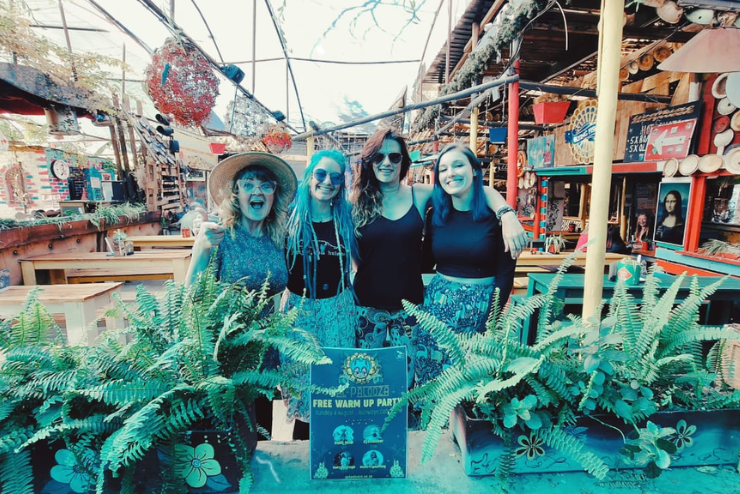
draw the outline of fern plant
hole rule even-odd
[[[475,415],[490,422],[494,434],[501,437],[508,450],[505,455],[508,460],[499,463],[508,467],[497,470],[505,483],[510,472],[515,443],[512,439],[515,430],[533,432],[539,441],[569,456],[598,478],[604,478],[609,469],[601,459],[586,450],[576,437],[565,432],[567,426],[574,424],[577,404],[570,390],[573,374],[577,372],[579,360],[569,348],[572,340],[581,337],[585,329],[576,325],[565,325],[557,319],[562,307],[553,295],[561,276],[557,275],[547,293],[528,298],[523,305],[512,306],[501,312],[494,308],[484,334],[459,334],[414,304],[404,302],[405,309],[415,316],[424,330],[430,332],[440,347],[450,355],[451,365],[442,371],[438,377],[409,392],[390,412],[391,418],[410,404],[422,409],[423,425],[427,430],[422,452],[422,462],[431,458],[452,410],[463,405]],[[523,323],[535,310],[539,310],[540,337],[533,347],[519,342]],[[568,266],[569,260],[560,269],[561,274]]]
[[[314,336],[293,327],[298,309],[285,313],[273,312],[273,301],[268,295],[268,280],[259,291],[245,290],[241,284],[230,285],[217,282],[211,266],[192,287],[166,282],[163,293],[156,297],[139,286],[135,304],[120,303],[118,309],[129,321],[128,327],[116,334],[105,334],[97,347],[70,347],[50,344],[37,348],[42,325],[27,315],[2,335],[7,360],[0,375],[0,385],[17,400],[0,404],[0,482],[21,482],[17,472],[28,462],[27,456],[13,456],[40,441],[64,440],[65,450],[60,461],[81,475],[77,487],[88,492],[110,492],[112,483],[121,483],[120,492],[142,492],[147,491],[188,492],[188,488],[199,488],[213,476],[216,484],[224,482],[209,445],[188,448],[184,437],[193,430],[225,431],[222,437],[235,456],[234,470],[240,470],[239,493],[248,493],[253,479],[248,461],[257,439],[253,403],[261,393],[271,397],[277,384],[301,388],[278,370],[264,366],[267,349],[274,348],[295,361],[308,364],[328,362]],[[51,319],[37,303],[25,311],[43,321]],[[32,493],[34,489],[9,483],[11,489],[2,488],[4,494]],[[193,472],[191,467],[196,459],[201,466]],[[189,454],[188,464],[178,461]],[[154,482],[146,479],[153,475],[159,478]]]
[[[451,359],[451,364],[437,378],[409,391],[391,412],[391,417],[410,404],[421,409],[427,433],[422,451],[422,462],[430,458],[453,409],[462,406],[475,416],[491,423],[493,433],[503,439],[507,449],[497,471],[505,482],[512,466],[513,441],[510,436],[517,431],[568,456],[597,478],[603,479],[609,470],[602,459],[585,450],[570,428],[579,416],[603,414],[615,415],[633,428],[638,436],[646,419],[658,410],[677,409],[737,408],[740,403],[740,392],[728,388],[717,376],[726,366],[721,361],[721,347],[726,340],[739,340],[738,333],[728,329],[704,326],[699,323],[700,305],[715,292],[723,279],[700,290],[697,278],[692,279],[689,296],[678,303],[677,294],[686,277],[679,277],[662,291],[659,278],[653,271],[648,274],[639,304],[620,281],[604,317],[585,321],[576,316],[562,317],[562,301],[554,296],[566,263],[552,281],[547,292],[527,298],[522,304],[509,306],[502,312],[491,312],[485,334],[460,335],[415,304],[405,303],[405,307],[434,338]],[[539,311],[537,337],[532,347],[519,342],[522,323]],[[636,451],[643,445],[652,445],[655,441],[628,443],[626,450],[634,457],[647,458],[658,466],[667,464],[663,456],[657,464],[655,451]],[[715,346],[706,352],[706,342],[714,342]]]
[[[81,386],[87,379],[85,373],[80,371],[82,355],[73,348],[64,346],[64,336],[45,307],[39,303],[35,289],[30,295],[20,313],[13,318],[0,322],[0,409],[0,491],[6,494],[31,494],[35,491],[30,449],[24,447],[38,430],[60,423],[64,410],[63,396],[67,391]]]
[[[100,464],[115,475],[123,474],[124,489],[135,490],[135,477],[130,475],[150,451],[160,448],[159,457],[167,457],[166,451],[181,451],[182,435],[192,429],[216,429],[230,432],[227,441],[242,473],[238,492],[247,493],[253,481],[248,459],[256,443],[257,426],[253,417],[253,403],[261,393],[271,397],[277,384],[300,387],[299,383],[289,383],[279,370],[265,368],[264,363],[268,349],[273,348],[297,361],[308,364],[328,362],[315,338],[294,326],[297,310],[284,313],[272,311],[273,301],[268,295],[268,280],[259,291],[247,291],[240,284],[228,285],[217,282],[211,266],[190,289],[171,282],[166,283],[164,293],[157,298],[139,287],[135,306],[121,306],[130,324],[127,331],[133,335],[133,343],[122,345],[114,335],[92,352],[90,359],[101,379],[98,385],[73,391],[75,398],[108,410],[103,421],[120,420],[122,424],[103,443],[100,450]],[[162,482],[167,488],[182,491],[188,474],[174,463],[162,470]],[[98,473],[97,492],[104,493],[105,475],[103,469]]]

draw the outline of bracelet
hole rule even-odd
[[[507,204],[498,209],[495,213],[496,217],[500,221],[503,215],[510,212],[516,214],[515,210],[509,205]]]

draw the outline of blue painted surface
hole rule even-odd
[[[697,268],[716,272],[723,275],[728,274],[732,276],[740,276],[740,266],[736,266],[732,264],[719,261],[714,261],[707,259],[698,258],[684,255],[669,249],[661,248],[657,248],[655,255],[656,258]]]
[[[740,410],[714,410],[710,411],[674,412],[660,412],[652,415],[649,420],[662,427],[676,428],[677,433],[669,438],[680,450],[672,456],[671,467],[683,467],[707,465],[737,465],[740,448]],[[470,419],[459,412],[458,408],[451,419],[452,434],[460,447],[465,473],[470,476],[494,475],[504,447],[501,439],[493,434],[491,425],[488,421]],[[610,469],[642,468],[626,462],[619,450],[625,445],[622,436],[613,427],[620,429],[625,436],[633,429],[614,416],[603,415],[598,417],[603,424],[589,417],[580,417],[575,425],[567,428],[567,432],[577,437],[583,444],[582,452],[589,451],[603,460]],[[582,466],[564,454],[549,447],[532,431],[523,432],[518,431],[513,440],[515,456],[514,473],[549,473],[582,471]]]

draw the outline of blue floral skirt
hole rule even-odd
[[[369,307],[357,306],[358,315],[357,338],[359,348],[380,348],[386,346],[405,346],[407,351],[407,365],[408,377],[407,384],[410,389],[414,375],[414,356],[416,352],[417,324],[416,318],[410,315],[404,310],[391,311]]]
[[[468,284],[451,281],[435,274],[426,290],[423,310],[449,326],[457,333],[465,333],[484,332],[486,323],[489,315],[495,284]],[[438,376],[450,363],[449,356],[437,345],[436,341],[426,329],[419,327],[415,366],[415,380],[417,386],[425,383]]]
[[[337,296],[323,299],[306,299],[285,289],[281,302],[281,310],[285,312],[295,307],[301,307],[300,312],[294,325],[315,335],[322,347],[356,348],[356,334],[355,330],[357,320],[356,309],[351,291],[345,290]],[[281,388],[282,397],[287,409],[287,421],[292,422],[295,418],[309,423],[310,415],[310,395],[308,391],[289,390]],[[310,384],[310,370],[307,365],[292,361],[285,357],[281,356],[281,369],[307,388]]]

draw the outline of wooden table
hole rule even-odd
[[[43,255],[20,260],[24,285],[36,285],[36,270],[49,270],[52,284],[67,283],[67,270],[97,270],[113,272],[118,269],[133,272],[140,269],[144,271],[156,270],[161,272],[172,273],[175,281],[184,282],[192,253],[191,249],[151,250],[141,251],[129,256],[111,256],[104,252],[56,253]]]
[[[565,304],[576,305],[582,305],[584,297],[584,274],[576,273],[563,274],[554,296]],[[533,273],[528,275],[529,281],[525,300],[537,294],[546,293],[550,284],[557,275],[553,273]],[[718,302],[731,302],[737,300],[740,295],[740,279],[728,278],[709,299]],[[612,299],[617,282],[608,280],[608,276],[604,276],[602,298],[607,303]],[[689,296],[692,277],[686,276],[681,284],[676,297],[676,301],[680,302]],[[660,290],[662,294],[678,277],[668,274],[658,273],[654,275],[660,280]],[[522,341],[529,341],[530,335],[533,331],[532,324],[538,319],[532,316],[524,321],[523,328]],[[638,304],[642,299],[644,284],[634,286],[624,286]],[[719,280],[719,277],[702,276],[698,277],[700,289]],[[723,324],[728,321],[718,321],[717,324]]]
[[[542,253],[535,254],[524,251],[517,260],[517,267],[524,266],[558,266],[570,256],[574,253],[562,253],[558,254]],[[606,265],[632,256],[622,254],[610,253],[606,253],[604,262]],[[572,264],[574,266],[585,266],[587,253],[578,253],[575,258]]]
[[[112,297],[113,293],[120,293],[122,283],[101,283],[74,285],[51,285],[39,286],[38,301],[45,306],[50,313],[63,313],[65,317],[68,343],[72,345],[79,345],[90,326],[96,319],[96,311],[111,305],[113,301]],[[0,292],[0,317],[12,317],[20,313],[29,293],[36,286],[11,286]],[[109,330],[113,329],[114,323],[112,319],[106,318],[106,325]],[[88,339],[88,343],[92,343],[97,336],[97,332]]]
[[[126,240],[133,242],[134,248],[136,249],[157,247],[162,248],[167,248],[192,247],[195,239],[193,236],[188,237],[184,237],[181,235],[153,235],[151,236],[127,236]]]

